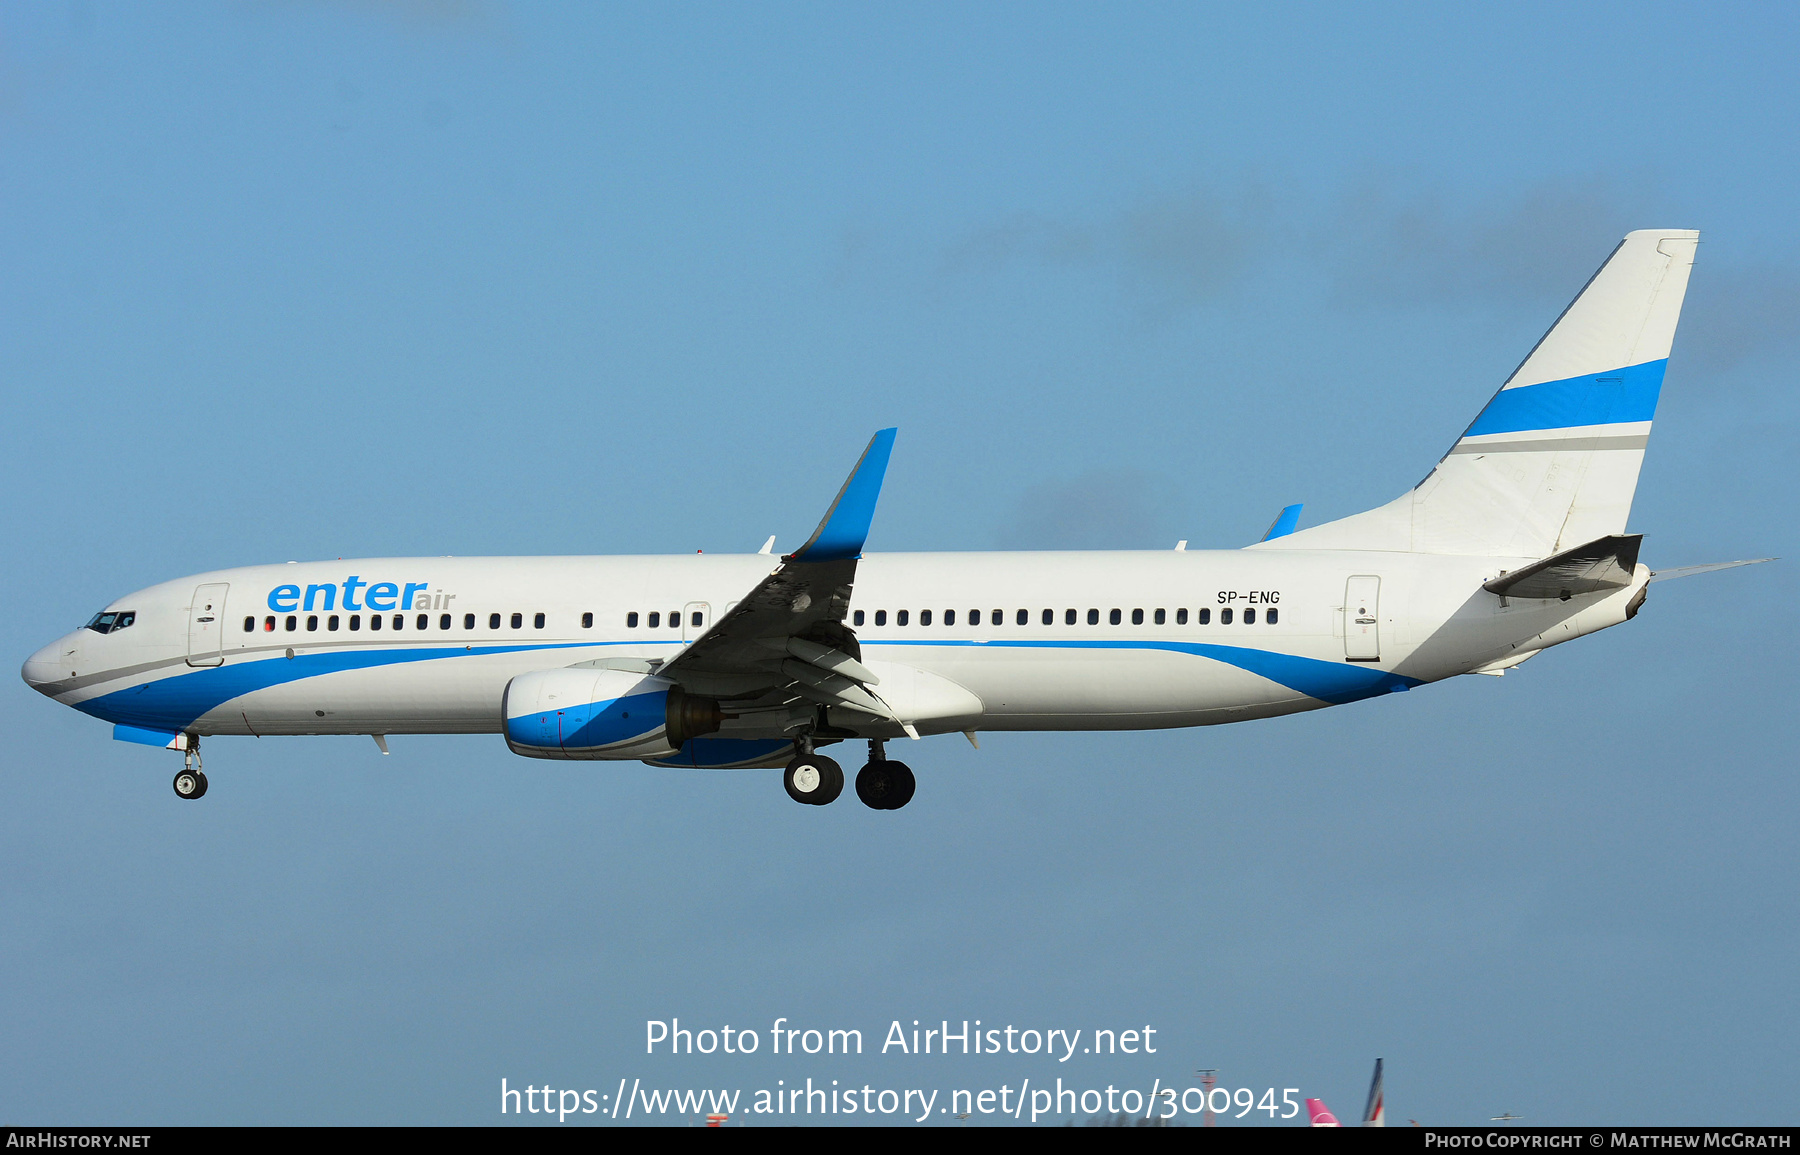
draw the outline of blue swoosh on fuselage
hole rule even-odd
[[[862,645],[950,646],[1075,649],[1129,649],[1170,651],[1208,658],[1258,675],[1310,697],[1336,705],[1361,700],[1424,684],[1420,679],[1359,665],[1302,657],[1253,648],[1201,643],[1142,640],[902,640],[864,641]]]
[[[340,651],[263,659],[195,670],[156,680],[74,704],[77,709],[112,723],[179,731],[224,702],[243,695],[282,684],[343,671],[430,660],[524,651],[581,648],[623,643],[581,642],[560,644]]]
[[[76,708],[107,722],[179,732],[225,701],[277,685],[338,672],[412,662],[525,651],[588,648],[625,642],[584,642],[559,644],[344,651],[271,658],[201,669],[145,683],[75,704]],[[1382,670],[1243,647],[1214,644],[1143,640],[1024,640],[884,639],[863,642],[868,645],[1061,649],[1163,650],[1212,659],[1250,672],[1334,706],[1420,686],[1420,680]]]

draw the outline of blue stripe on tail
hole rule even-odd
[[[1499,391],[1463,436],[1471,436],[1646,421],[1653,420],[1667,363],[1667,358],[1620,369]]]

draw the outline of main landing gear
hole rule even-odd
[[[810,740],[798,744],[799,752],[789,763],[784,772],[784,787],[791,798],[804,804],[825,805],[835,800],[842,791],[845,780],[842,768],[835,760],[812,753]]]
[[[882,739],[869,741],[870,760],[855,777],[856,795],[870,808],[878,810],[898,810],[912,799],[916,786],[914,774],[904,763],[886,758]],[[795,801],[812,805],[825,805],[837,799],[845,783],[844,772],[837,761],[812,752],[809,738],[796,743],[798,752],[784,770],[784,788]]]
[[[905,806],[912,798],[916,787],[915,775],[904,762],[886,759],[883,740],[870,740],[870,760],[857,775],[855,786],[858,797],[870,808],[878,810],[896,810]]]
[[[208,788],[208,782],[202,770],[197,737],[190,737],[190,745],[184,752],[184,769],[176,775],[173,781],[173,788],[178,797],[187,800],[196,800],[204,796]]]

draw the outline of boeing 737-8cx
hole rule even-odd
[[[663,768],[785,767],[785,788],[796,801],[823,805],[839,796],[845,774],[819,747],[851,739],[869,742],[856,792],[875,809],[898,809],[913,796],[914,774],[884,748],[899,737],[996,730],[1115,730],[1212,725],[1340,705],[1469,673],[1499,674],[1546,648],[1633,618],[1653,578],[1626,523],[1699,235],[1689,230],[1631,232],[1419,486],[1380,508],[1295,533],[1292,508],[1252,547],[1212,551],[863,554],[895,430],[877,432],[810,540],[791,555],[391,558],[254,566],[189,576],[128,594],[24,663],[24,680],[49,697],[113,724],[115,737],[184,751],[176,794],[198,799],[208,787],[197,756],[202,736],[351,734],[428,733],[502,733],[513,753],[536,758],[644,761]]]

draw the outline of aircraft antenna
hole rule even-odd
[[[1215,1117],[1212,1110],[1210,1092],[1216,1084],[1217,1069],[1211,1068],[1197,1070],[1196,1074],[1204,1090],[1203,1127],[1215,1127]]]

